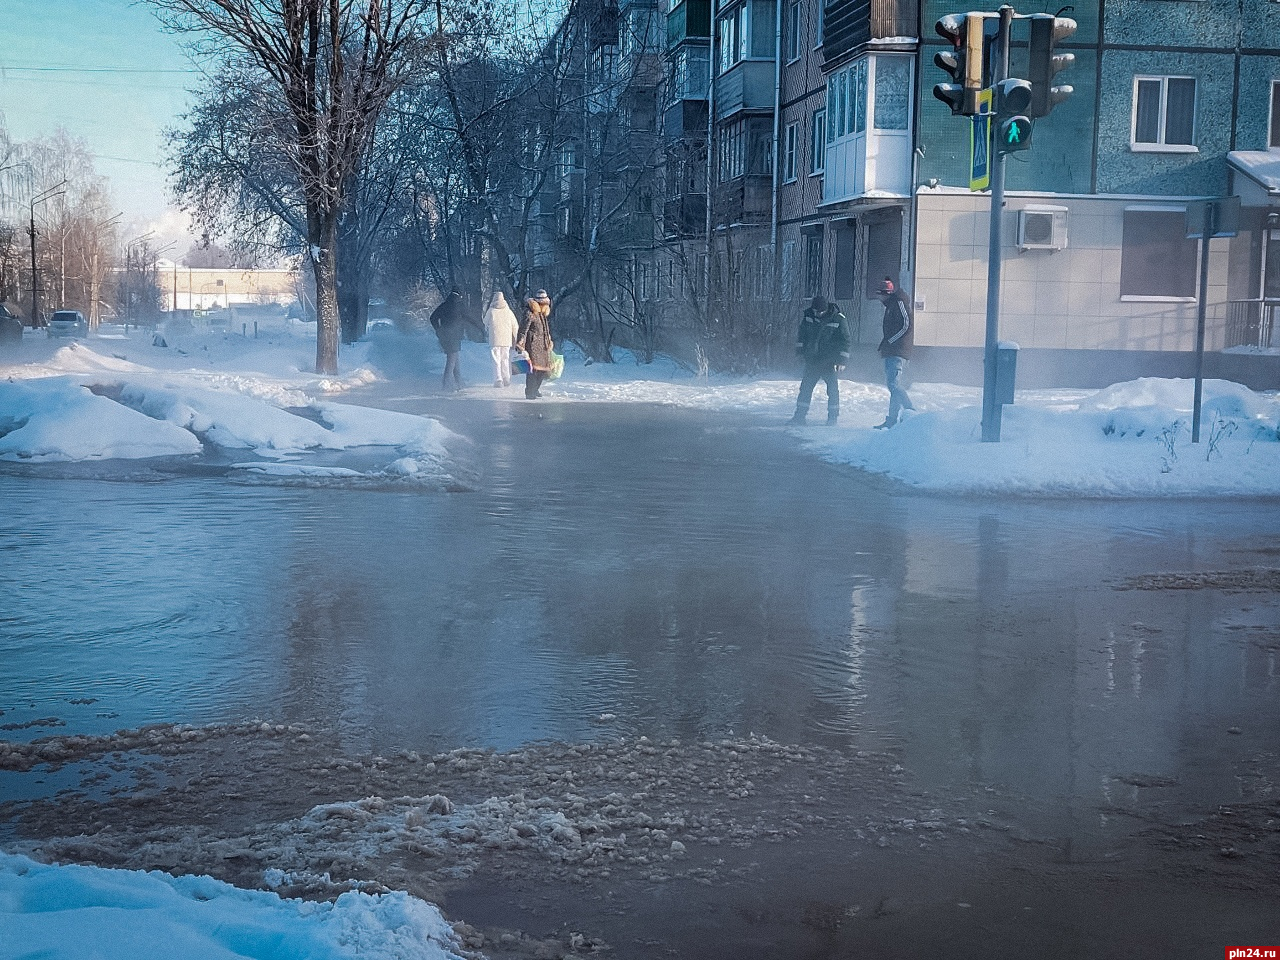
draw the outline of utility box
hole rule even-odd
[[[1013,404],[1018,354],[1020,348],[1017,343],[1006,341],[999,341],[996,348],[995,379],[995,401],[1000,404]]]

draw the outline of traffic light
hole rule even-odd
[[[937,33],[952,44],[953,50],[936,53],[934,62],[951,77],[953,81],[934,85],[934,96],[949,106],[953,115],[975,116],[978,112],[978,97],[983,85],[984,62],[983,19],[981,13],[948,14],[938,20],[935,27]]]
[[[1033,126],[1032,121],[1026,116],[1019,115],[1010,117],[1001,121],[997,133],[997,149],[1002,153],[1009,153],[1028,149],[1031,145]]]
[[[1008,78],[996,85],[996,110],[999,123],[997,128],[996,147],[1000,153],[1009,153],[1027,149],[1031,146],[1032,120],[1026,115],[1033,93],[1032,83],[1018,78]]]
[[[1071,85],[1054,85],[1054,78],[1060,72],[1073,65],[1075,57],[1070,53],[1054,53],[1056,43],[1076,33],[1077,24],[1073,19],[1045,14],[1031,17],[1030,29],[1029,70],[1032,92],[1028,113],[1031,118],[1047,116],[1057,104],[1066,100],[1074,92]]]
[[[997,113],[1003,117],[1026,114],[1033,95],[1033,85],[1024,79],[1010,78],[1000,82],[998,86]]]

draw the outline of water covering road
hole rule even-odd
[[[63,733],[104,733],[154,722],[229,723],[257,717],[330,729],[351,753],[598,741],[614,737],[715,738],[761,734],[781,743],[895,753],[911,788],[938,797],[975,797],[1062,863],[1101,857],[1135,819],[1198,819],[1226,805],[1270,797],[1280,731],[1280,610],[1271,571],[1280,553],[1280,509],[1266,503],[960,500],[912,495],[804,455],[790,433],[743,418],[643,406],[461,401],[382,394],[365,401],[438,416],[472,441],[458,449],[476,480],[463,491],[406,492],[234,485],[214,475],[95,467],[93,476],[9,468],[0,475],[0,549],[5,571],[0,627],[0,720],[10,741]],[[51,791],[58,778],[0,773],[0,790],[17,800]],[[724,943],[791,943],[758,917]],[[458,907],[499,912],[493,890],[458,894]],[[811,955],[844,956],[853,944],[887,946],[867,932]],[[1236,925],[1254,912],[1249,896]]]

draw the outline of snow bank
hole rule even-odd
[[[43,960],[125,960],[158,955],[185,960],[300,960],[346,960],[458,960],[454,933],[434,907],[401,892],[374,896],[358,892],[346,892],[331,903],[284,899],[271,892],[243,890],[209,877],[169,875],[78,866],[52,866],[0,851],[0,960],[39,956]]]
[[[180,426],[144,417],[105,397],[96,395],[76,378],[60,377],[26,382],[0,382],[0,460],[69,461],[118,458],[127,459],[196,454],[203,448],[198,438]]]
[[[335,403],[322,395],[372,382],[377,376],[364,366],[341,378],[318,378],[297,369],[297,340],[262,344],[242,337],[208,338],[196,355],[209,366],[161,371],[120,354],[105,355],[105,349],[126,349],[161,366],[180,367],[192,354],[120,337],[54,347],[24,342],[23,349],[34,355],[2,369],[9,381],[0,383],[0,460],[57,462],[197,455],[210,450],[246,452],[262,460],[241,462],[231,469],[282,481],[353,480],[449,484],[452,480],[446,443],[457,436],[431,418]],[[384,465],[357,469],[341,464],[279,463],[315,452],[352,451],[363,448],[389,448],[392,455]]]
[[[1280,496],[1280,403],[1274,395],[1261,395],[1232,382],[1206,381],[1199,444],[1191,444],[1193,381],[1144,379],[1107,388],[1074,401],[1047,391],[1004,409],[1001,443],[980,442],[981,408],[977,405],[927,410],[910,417],[892,430],[843,429],[815,435],[803,431],[807,443],[827,459],[882,474],[918,489],[952,493],[1111,497],[1186,496]],[[912,391],[927,399],[930,390]]]

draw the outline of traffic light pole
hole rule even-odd
[[[1002,229],[1005,176],[1004,152],[994,143],[990,145],[990,213],[986,324],[984,354],[983,409],[981,438],[982,442],[1000,442],[1002,406],[997,400],[996,379],[997,347],[999,336],[1000,291],[1002,260]],[[1005,4],[999,10],[999,29],[992,51],[993,90],[997,101],[992,105],[996,116],[1001,116],[1000,83],[1008,77],[1010,35],[1014,8]]]

